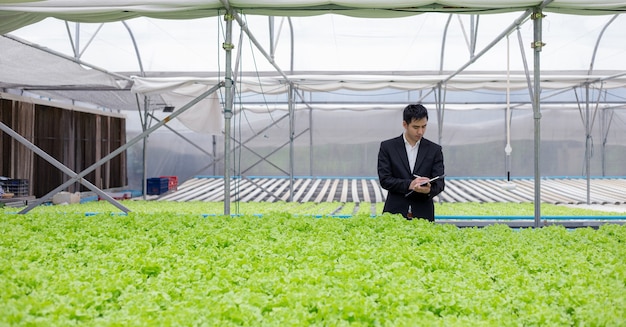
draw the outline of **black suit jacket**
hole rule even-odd
[[[388,191],[383,211],[396,214],[401,214],[406,217],[410,205],[414,217],[434,221],[434,206],[432,198],[442,192],[445,186],[445,180],[441,179],[431,182],[431,194],[423,194],[414,192],[408,196],[404,196],[410,191],[409,186],[415,175],[431,178],[444,175],[444,160],[441,146],[425,138],[421,139],[416,160],[414,171],[411,173],[403,137],[401,136],[381,142],[378,158],[378,174],[381,187]]]

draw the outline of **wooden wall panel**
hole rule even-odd
[[[26,146],[14,139],[4,132],[0,132],[0,176],[7,177],[13,179],[26,179],[30,182],[33,177],[33,171],[34,153]],[[35,105],[31,103],[27,103],[17,102],[6,99],[0,99],[0,121],[32,143],[34,139],[34,126],[33,121]],[[32,186],[29,182],[29,194],[32,193]]]
[[[72,167],[66,163],[63,149],[67,147],[67,141],[62,137],[70,128],[67,121],[63,119],[63,111],[49,106],[38,106],[35,117],[36,132],[35,135],[35,145],[57,160],[63,163],[71,169]],[[53,189],[67,180],[64,173],[41,157],[37,156],[35,163],[35,172],[33,180],[34,188],[34,192],[37,197],[43,196]]]
[[[75,172],[79,173],[121,146],[126,142],[124,118],[66,109],[5,99],[0,99],[0,120],[5,124]],[[32,196],[41,197],[71,178],[63,172],[5,133],[0,132],[0,175],[12,178],[28,179]],[[86,180],[103,189],[124,187],[127,183],[126,162],[126,153],[124,152],[85,176]],[[89,190],[80,183],[74,183],[65,190],[72,192]]]
[[[31,143],[34,141],[34,121],[35,105],[31,103],[21,102],[14,103],[13,128],[14,130]],[[14,158],[18,163],[11,168],[11,177],[15,179],[26,179],[31,182],[33,178],[33,172],[34,152],[25,145],[13,139],[12,149],[13,148],[15,154]],[[29,190],[28,194],[32,194],[32,186],[29,182]]]
[[[75,113],[76,129],[77,140],[76,144],[77,153],[75,162],[76,166],[76,172],[81,171],[91,166],[95,163],[95,149],[94,144],[97,143],[98,137],[97,133],[98,129],[96,125],[97,120],[96,116],[83,113]],[[98,167],[84,177],[97,187],[101,187],[101,183],[96,177],[102,167]],[[83,185],[81,190],[87,190]]]
[[[123,145],[126,141],[125,120],[122,118],[57,108],[40,105],[36,105],[33,124],[34,144],[75,172],[78,173],[91,166],[112,151]],[[32,161],[32,172],[31,185],[34,196],[41,197],[71,178],[45,160],[35,155]],[[101,189],[123,187],[127,185],[126,162],[126,151],[114,159],[88,174],[84,178]],[[90,190],[79,183],[74,183],[64,190],[71,192]],[[111,135],[111,133],[125,133],[122,135]],[[11,166],[16,164],[11,158]]]
[[[123,146],[126,142],[126,137],[125,120],[110,118],[109,121],[109,139],[107,143],[107,149],[103,148],[103,156]],[[111,177],[109,178],[111,183],[110,187],[121,187],[127,184],[128,180],[126,166],[127,168],[126,154],[124,151],[123,153],[115,157],[111,161],[111,165],[109,171]]]
[[[93,143],[94,149],[93,153],[94,157],[94,162],[98,162],[102,157],[103,142],[107,142],[107,134],[106,136],[107,128],[106,124],[107,120],[107,117],[97,116],[95,123],[95,129],[94,133],[95,138]],[[107,172],[110,168],[110,160],[99,167],[95,172],[96,173],[94,177],[100,187],[105,189],[109,188],[109,183],[107,179]]]
[[[0,131],[0,176],[4,176],[8,177],[11,166],[12,159],[11,154],[11,146],[12,138],[4,132]],[[12,115],[12,101],[5,99],[0,99],[0,122],[10,127],[11,127]]]

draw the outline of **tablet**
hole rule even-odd
[[[431,182],[445,177],[445,174],[438,176],[432,178],[428,181],[424,183],[420,184],[420,186],[423,186]],[[405,197],[407,197],[415,191],[411,190],[409,192],[405,194]],[[419,177],[420,176],[414,175],[415,177]]]
[[[421,184],[419,185],[422,186],[423,186],[431,182],[439,179],[445,177],[445,173],[444,175],[437,176],[432,178],[428,181]]]

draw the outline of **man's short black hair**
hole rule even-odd
[[[405,107],[405,108],[403,112],[403,120],[408,124],[409,124],[414,120],[419,120],[425,117],[427,121],[428,119],[428,112],[426,108],[422,105],[420,104],[410,104]]]

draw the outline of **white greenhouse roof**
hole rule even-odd
[[[107,22],[123,20],[139,17],[147,17],[167,19],[190,19],[220,15],[228,8],[251,15],[284,16],[307,16],[331,13],[360,17],[400,17],[429,12],[474,13],[480,14],[522,11],[545,4],[545,11],[581,15],[606,14],[626,12],[626,4],[620,0],[585,1],[573,0],[540,1],[514,0],[495,1],[491,0],[466,0],[442,1],[422,0],[387,0],[373,1],[351,0],[331,1],[301,0],[295,1],[273,0],[189,0],[185,1],[175,0],[144,1],[136,0],[95,0],[87,1],[51,0],[29,1],[19,0],[15,1],[3,1],[0,5],[0,34],[6,33],[49,17],[78,22]]]
[[[605,15],[618,14],[626,11],[626,2],[614,0],[596,1],[563,0],[547,1],[509,0],[504,1],[482,0],[433,1],[429,0],[388,0],[378,1],[344,0],[340,1],[228,0],[177,1],[105,0],[82,1],[54,0],[28,1],[0,1],[0,34],[5,34],[50,18],[72,22],[99,23],[122,21],[143,17],[182,21],[224,15],[227,9],[246,15],[302,17],[330,14],[367,18],[397,18],[429,13],[494,14],[528,12],[540,6],[544,12],[580,15]],[[285,93],[287,79],[300,90],[314,92],[325,92],[342,89],[364,91],[385,88],[393,88],[401,90],[431,89],[438,84],[445,84],[449,90],[474,90],[478,89],[499,90],[509,89],[516,90],[527,88],[528,77],[519,66],[519,54],[511,60],[517,63],[517,72],[507,75],[502,62],[493,66],[493,71],[478,73],[462,68],[463,74],[454,72],[459,66],[446,59],[447,68],[436,72],[432,63],[426,69],[411,67],[402,72],[379,71],[374,73],[342,72],[321,66],[316,62],[286,74],[277,73],[260,77],[238,77],[239,92]],[[4,59],[0,63],[0,87],[14,86],[18,87],[43,86],[99,85],[111,88],[125,88],[130,77],[101,74],[117,69],[106,67],[98,72],[84,67],[84,63],[91,60],[81,58],[80,62],[52,59],[43,52],[19,44],[14,40],[1,39]],[[544,63],[541,82],[544,89],[557,89],[575,87],[587,82],[600,83],[603,89],[624,87],[625,80],[619,67],[613,67],[605,62],[602,72],[584,71],[577,67],[568,72]],[[177,76],[162,78],[150,78],[134,77],[134,91],[153,94],[164,88],[171,90],[173,86],[196,84],[216,85],[223,76],[215,74],[215,78],[199,78],[197,72],[210,71],[204,67],[182,72]],[[423,42],[420,34],[408,35],[414,39],[401,39],[397,36],[408,26],[402,24],[392,36],[398,38],[392,52],[405,52],[414,56],[417,48],[402,48],[403,43]],[[312,59],[306,57],[322,57],[321,53],[311,56],[309,48],[301,44],[313,42],[303,38],[302,43],[298,38],[296,58],[301,62]],[[499,30],[503,27],[482,26],[479,35],[477,23],[469,29],[476,29],[475,36],[466,37],[465,42],[477,42],[467,46],[477,48],[485,30]],[[174,47],[181,37],[166,38],[170,30],[157,30],[164,43]],[[449,41],[446,57],[455,55],[462,40]],[[568,59],[585,53],[574,47],[571,54],[558,53],[552,57]],[[212,43],[209,35],[217,32],[209,30],[196,43]],[[145,37],[137,42],[138,51],[142,52],[147,41]],[[245,71],[264,71],[256,67],[246,62]],[[109,65],[121,60],[105,54]],[[113,40],[109,43],[128,44],[128,39]],[[547,47],[560,47],[552,37]],[[429,47],[430,55],[437,56],[434,49],[442,43]],[[167,61],[174,66],[180,60],[175,56]],[[276,65],[286,72],[285,59]],[[438,29],[443,17],[434,17]],[[267,27],[249,26],[256,32]],[[363,43],[378,43],[376,37]],[[605,56],[620,56],[620,52],[605,54]],[[317,71],[309,74],[297,73],[304,70]],[[213,57],[206,57],[205,62],[214,62]],[[184,56],[187,49],[183,49],[178,57]],[[474,52],[470,56],[480,57],[480,53]],[[156,50],[154,56],[166,51]],[[373,57],[372,61],[381,61],[379,57]],[[214,44],[221,44],[224,40],[217,40]],[[222,66],[211,69],[221,71]],[[574,37],[571,42],[581,42]],[[133,61],[132,56],[124,61]],[[468,32],[461,26],[464,34]],[[247,52],[244,57],[251,58]]]

